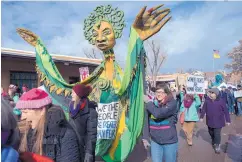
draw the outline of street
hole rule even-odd
[[[219,154],[215,154],[211,144],[211,140],[205,122],[197,122],[197,124],[194,133],[193,142],[193,146],[191,147],[188,146],[185,139],[185,135],[181,129],[179,122],[177,126],[178,135],[179,139],[178,162],[242,162],[242,118],[236,117],[235,115],[231,115],[231,125],[223,128],[222,130],[221,153]],[[139,142],[134,150],[126,161],[127,162],[151,162],[151,159],[146,159],[147,155],[146,151],[143,147],[141,142]]]

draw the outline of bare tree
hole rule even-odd
[[[165,60],[166,60],[167,56],[164,51],[163,51],[158,43],[153,40],[149,41],[148,39],[146,46],[147,56],[148,68],[148,72],[151,77],[151,84],[152,86],[156,86],[156,82],[157,76],[159,72],[161,67]]]
[[[229,81],[233,83],[233,84],[237,84],[240,83],[242,76],[242,40],[239,41],[239,46],[233,48],[232,51],[227,54],[227,56],[231,59],[231,63],[227,64],[225,64],[225,68],[230,69],[232,69],[232,71],[229,78]]]
[[[241,73],[242,71],[242,40],[239,41],[240,45],[238,46],[233,48],[231,52],[226,55],[232,60],[230,64],[226,64],[225,67],[229,69],[232,69],[232,72],[237,73]]]
[[[86,57],[94,59],[101,59],[102,58],[103,60],[103,54],[99,53],[101,52],[97,50],[97,49],[93,47],[89,49],[86,49],[88,48],[83,49],[83,53],[84,53]]]

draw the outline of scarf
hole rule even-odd
[[[78,113],[79,111],[84,109],[86,105],[87,101],[87,99],[84,99],[82,100],[77,104],[75,108],[74,107],[74,102],[71,102],[69,112],[70,110],[70,113],[71,117],[75,117]]]
[[[185,98],[184,99],[184,107],[186,108],[190,108],[191,104],[192,106],[193,100],[193,96],[191,95],[186,94]]]

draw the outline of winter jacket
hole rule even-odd
[[[178,142],[176,127],[177,115],[177,105],[176,100],[174,100],[173,96],[170,96],[167,101],[167,103],[162,105],[156,106],[154,102],[150,102],[146,104],[145,119],[144,127],[143,132],[143,139],[149,140],[150,136],[152,140],[153,141],[159,144],[170,144]],[[151,118],[151,115],[155,116],[153,117],[155,118]]]
[[[227,94],[228,96],[227,92],[223,91],[220,91],[220,97],[227,105],[228,103],[227,98],[228,98]]]
[[[82,110],[79,109],[79,111],[75,116],[71,116],[70,118],[70,122],[71,124],[74,128],[78,135],[80,148],[80,153],[82,158],[81,162],[84,161],[84,156],[85,158],[86,153],[93,155],[93,159],[89,160],[90,162],[94,162],[95,160],[95,152],[97,137],[97,122],[98,116],[96,110],[97,104],[94,102],[87,100],[88,101],[84,109]]]
[[[185,108],[184,105],[184,101],[182,104],[180,108],[180,112],[185,112],[185,121],[199,121],[199,118],[198,111],[201,104],[201,101],[199,96],[197,95],[195,95],[194,98],[194,100],[192,104],[189,108]]]
[[[226,121],[226,122],[230,123],[230,118],[228,110],[226,107],[226,104],[223,99],[219,98],[219,97],[215,100],[214,101],[208,97],[207,99],[206,99],[201,112],[200,118],[203,118],[206,113],[206,123],[209,127],[214,128],[221,128],[225,126],[225,119]]]
[[[43,155],[48,157],[56,162],[68,162],[66,161],[75,162],[80,162],[81,157],[80,156],[79,150],[78,139],[76,134],[72,127],[69,125],[65,118],[65,115],[63,111],[60,107],[56,106],[54,106],[49,109],[46,116],[46,122],[44,131],[43,144]],[[36,130],[30,129],[27,134],[28,152],[33,152],[33,145],[36,141],[36,137],[34,135]]]

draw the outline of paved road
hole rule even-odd
[[[222,154],[215,154],[213,149],[211,145],[211,140],[209,135],[207,129],[205,122],[198,122],[194,132],[193,145],[192,147],[189,147],[186,142],[184,133],[181,131],[180,124],[177,124],[177,128],[179,139],[178,162],[242,162],[242,119],[232,115],[231,118],[232,122],[230,126],[226,126],[226,127],[222,129],[222,144],[221,142]],[[129,157],[126,162],[151,162],[151,160],[146,158],[147,156],[146,150],[143,147],[141,141],[139,141],[134,150]]]

